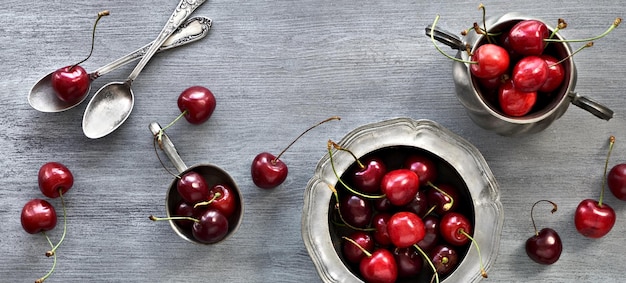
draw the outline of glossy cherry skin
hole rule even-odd
[[[212,92],[207,88],[200,86],[193,86],[184,90],[178,97],[177,104],[181,112],[186,112],[184,116],[187,121],[192,124],[201,124],[207,121],[213,113],[216,107],[216,100]]]
[[[563,67],[562,63],[558,63],[558,61],[556,58],[549,55],[544,54],[540,56],[545,61],[548,66],[548,76],[546,80],[543,85],[539,88],[539,92],[549,93],[554,91],[558,89],[562,84],[564,80],[565,76],[565,71]]]
[[[427,191],[423,190],[419,190],[416,194],[412,201],[403,207],[403,210],[411,212],[421,217],[425,215],[428,211],[430,207],[427,198]]]
[[[174,216],[182,216],[186,217],[197,218],[201,217],[205,210],[205,208],[203,207],[194,208],[194,206],[189,204],[184,201],[180,201],[175,209]],[[185,229],[191,229],[192,225],[193,225],[194,221],[190,220],[175,220],[175,222],[180,228]]]
[[[547,81],[549,73],[549,68],[547,62],[542,58],[538,56],[526,56],[518,61],[515,65],[512,72],[512,79],[514,87],[521,92],[537,92],[544,84]]]
[[[203,176],[196,172],[190,171],[182,176],[178,179],[176,188],[178,193],[182,199],[186,202],[190,204],[195,204],[204,201],[208,200],[209,190],[205,180]]]
[[[60,192],[64,195],[73,186],[74,180],[73,173],[64,165],[58,162],[48,162],[41,166],[38,173],[38,185],[43,195],[50,198],[57,198],[60,196]]]
[[[622,200],[626,201],[626,164],[622,163],[623,164],[618,164],[611,168],[611,169],[607,175],[607,184],[610,190],[615,197]]]
[[[438,215],[442,215],[450,211],[456,210],[459,205],[459,200],[460,198],[458,192],[454,186],[448,184],[442,183],[435,186],[440,190],[438,190],[433,187],[426,191],[426,196],[429,208],[434,206],[435,207],[433,211]]]
[[[463,232],[467,233],[468,235],[472,235],[472,226],[468,218],[462,214],[455,212],[448,212],[441,217],[440,222],[440,233],[442,238],[448,243],[455,246],[461,246],[466,244],[471,240],[462,233]]]
[[[288,167],[282,160],[276,159],[276,157],[270,153],[266,152],[262,152],[255,157],[251,166],[251,173],[254,184],[260,188],[267,189],[275,188],[284,182],[288,174]]]
[[[411,155],[405,160],[404,164],[405,168],[409,169],[417,174],[420,182],[420,185],[423,186],[430,182],[434,183],[436,179],[438,174],[436,164],[432,159],[422,155]]]
[[[547,265],[555,263],[560,257],[562,250],[562,242],[560,237],[556,231],[550,228],[543,228],[535,235],[526,240],[525,248],[527,255],[534,261],[541,264],[547,264]]]
[[[508,52],[503,48],[494,44],[483,44],[474,51],[470,61],[478,62],[470,65],[470,73],[476,77],[484,79],[498,77],[505,73],[509,69],[510,59]]]
[[[214,200],[210,203],[209,207],[219,210],[222,214],[228,218],[231,217],[238,207],[238,196],[234,193],[232,188],[227,185],[223,184],[217,184],[209,190],[208,200]],[[219,197],[215,197],[218,192],[220,195]]]
[[[76,66],[66,66],[55,71],[52,75],[51,81],[52,87],[60,100],[70,103],[78,101],[86,95],[90,87],[91,79],[85,69],[78,65]]]
[[[40,199],[32,199],[25,204],[21,213],[21,223],[23,228],[27,233],[34,234],[45,231],[53,230],[57,223],[57,215],[53,206],[48,201]]]
[[[387,246],[391,244],[391,241],[387,229],[387,225],[392,215],[388,213],[379,213],[373,216],[371,225],[375,230],[373,233],[373,237],[376,243],[381,246]]]
[[[357,166],[357,170],[352,174],[352,181],[356,189],[365,193],[376,193],[380,191],[380,185],[384,175],[387,171],[386,167],[383,161],[377,158],[370,158],[363,163],[364,169]]]
[[[373,206],[376,211],[381,212],[388,212],[395,208],[395,207],[386,197],[384,198],[378,198],[373,201]]]
[[[397,265],[398,271],[398,278],[403,278],[416,277],[421,271],[423,267],[424,263],[422,255],[413,247],[407,248],[394,248],[392,252],[394,256]]]
[[[340,213],[343,220],[349,225],[359,228],[363,228],[367,227],[370,223],[373,213],[372,207],[371,203],[367,200],[355,195],[347,195],[343,197],[342,196],[339,206]]]
[[[591,199],[585,199],[579,203],[575,211],[574,219],[576,228],[579,233],[586,237],[593,238],[600,238],[606,235],[611,230],[615,223],[616,219],[615,211],[608,205],[604,202],[600,207],[598,201]]]
[[[413,200],[419,189],[419,178],[416,173],[408,169],[397,169],[387,172],[384,176],[381,182],[381,192],[386,195],[386,196],[393,205],[398,206],[405,206]]]
[[[371,253],[374,249],[375,245],[374,241],[372,237],[369,233],[362,231],[356,231],[351,234],[347,237],[349,238],[358,244],[358,246],[351,242],[346,240],[342,241],[342,253],[347,261],[353,264],[359,264],[362,259],[366,257],[366,255],[363,250],[363,249]]]
[[[501,110],[507,115],[514,117],[519,117],[523,116],[527,114],[531,111],[537,100],[537,92],[523,92],[514,87],[513,81],[509,79],[504,82],[501,86],[499,90],[498,96],[498,100]]]
[[[517,23],[510,29],[508,34],[509,46],[515,53],[526,56],[533,55],[539,56],[543,53],[545,45],[544,39],[549,38],[549,31],[546,25],[540,21],[536,20],[525,20]]]
[[[413,213],[401,211],[403,212],[398,212],[392,215],[387,224],[387,232],[392,243],[395,247],[402,248],[406,248],[416,244],[424,238],[425,234],[425,229],[424,224],[421,218]]]
[[[397,265],[393,255],[388,249],[378,249],[369,256],[362,259],[359,266],[360,272],[366,282],[385,283],[394,283],[398,277]]]
[[[201,216],[198,220],[200,221],[194,223],[192,227],[192,234],[194,238],[198,241],[202,243],[210,244],[218,242],[223,239],[228,233],[229,228],[229,224],[228,220],[222,213],[217,210],[213,209],[207,209]]]
[[[458,263],[459,258],[458,254],[454,248],[448,245],[437,245],[430,253],[430,258],[432,262],[435,267],[436,272],[440,275],[445,275],[449,273],[455,269]]]
[[[427,252],[431,250],[440,243],[441,236],[440,235],[440,219],[433,215],[426,215],[423,219],[425,230],[425,235],[423,239],[416,244],[423,250]]]

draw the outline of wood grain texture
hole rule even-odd
[[[119,130],[103,139],[90,140],[82,135],[81,120],[86,103],[63,113],[39,113],[30,107],[26,98],[31,85],[49,71],[81,60],[90,48],[91,27],[98,11],[109,9],[112,15],[100,20],[93,57],[82,65],[90,72],[154,39],[178,1],[23,1],[7,0],[0,2],[0,60],[4,64],[0,72],[0,146],[4,149],[0,162],[0,282],[31,282],[46,272],[52,261],[42,256],[48,245],[42,236],[24,233],[18,220],[22,205],[31,198],[42,197],[37,187],[37,169],[47,161],[61,161],[75,173],[75,186],[68,194],[68,236],[58,252],[58,267],[48,282],[320,282],[300,236],[303,191],[329,139],[338,140],[357,126],[395,117],[434,120],[470,141],[483,153],[501,187],[505,216],[500,252],[486,282],[617,282],[622,275],[626,251],[626,204],[607,194],[607,202],[617,211],[618,221],[610,234],[599,240],[584,239],[573,227],[573,211],[580,200],[599,196],[609,134],[618,138],[610,165],[626,161],[626,100],[622,94],[626,86],[626,37],[622,26],[574,58],[578,68],[577,91],[613,108],[616,116],[607,123],[574,106],[546,131],[526,138],[506,138],[474,126],[455,97],[450,62],[436,52],[423,30],[440,13],[443,27],[459,32],[481,18],[475,1],[441,1],[431,4],[413,0],[384,1],[272,0],[209,0],[194,13],[215,20],[209,36],[198,43],[156,55],[133,84],[136,97],[134,112]],[[148,126],[153,120],[165,125],[177,115],[176,98],[183,89],[196,84],[211,88],[219,102],[211,121],[197,127],[181,122],[167,131],[188,165],[209,162],[227,169],[243,190],[246,210],[241,229],[226,242],[208,247],[189,244],[178,238],[166,224],[149,222],[148,214],[164,214],[164,195],[172,179],[156,160]],[[598,5],[583,1],[486,1],[487,12],[494,15],[514,10],[549,20],[564,18],[571,24],[561,33],[568,38],[593,36],[605,30],[615,17],[625,15],[622,1],[610,0]],[[552,266],[539,266],[528,259],[522,246],[532,232],[529,213],[532,203],[546,197],[560,204],[558,213],[537,215],[538,224],[558,230],[565,246],[560,261]],[[329,123],[307,134],[282,157],[291,170],[286,182],[274,191],[259,190],[251,181],[248,170],[253,156],[263,151],[278,152],[307,127],[336,114],[343,121]],[[133,69],[132,63],[93,82],[92,93],[109,81],[124,79]],[[61,228],[49,233],[54,240],[60,236]]]

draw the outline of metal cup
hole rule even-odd
[[[199,164],[191,167],[187,167],[179,155],[176,149],[167,134],[163,133],[162,138],[162,149],[174,166],[179,171],[179,177],[191,171],[199,173],[205,180],[210,188],[216,184],[223,184],[229,186],[233,191],[238,201],[238,206],[233,214],[229,218],[229,230],[227,235],[221,240],[218,243],[230,237],[239,227],[243,218],[244,204],[242,195],[239,188],[233,179],[227,172],[216,166],[211,164]],[[170,185],[167,192],[165,202],[167,217],[177,216],[175,212],[177,206],[182,200],[177,191],[177,179],[174,179]],[[198,241],[192,235],[191,230],[181,228],[174,220],[169,220],[171,226],[175,233],[182,238],[192,243],[205,244]],[[150,131],[156,136],[162,128],[158,123],[154,122],[150,124]]]
[[[470,73],[470,64],[454,61],[453,66],[453,76],[457,98],[466,109],[471,119],[482,128],[492,131],[504,136],[521,136],[536,133],[545,129],[564,114],[570,103],[575,105],[591,113],[601,119],[608,120],[614,115],[612,110],[586,97],[578,95],[574,90],[577,78],[577,72],[573,61],[570,57],[561,63],[565,71],[565,77],[561,87],[552,93],[548,98],[541,102],[541,108],[521,117],[513,117],[503,114],[485,92],[481,90],[476,80]],[[486,42],[485,36],[471,31],[462,39],[454,34],[436,27],[434,31],[430,25],[426,29],[426,34],[429,38],[432,32],[436,40],[459,51],[455,56],[468,62],[471,58],[466,51],[468,46],[472,51]],[[535,19],[513,12],[497,17],[486,18],[485,24],[490,32],[506,31],[521,20]],[[572,54],[572,49],[568,43],[560,42],[551,42],[545,52],[560,60],[566,58]],[[559,39],[563,39],[557,32],[555,36]],[[546,23],[549,30],[555,30]]]

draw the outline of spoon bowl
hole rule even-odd
[[[113,82],[104,86],[93,96],[84,113],[82,126],[85,136],[94,139],[103,137],[111,133],[124,123],[130,115],[132,111],[134,103],[134,94],[131,88],[132,83],[157,51],[158,49],[167,39],[190,15],[197,8],[207,0],[181,0],[172,14],[166,24],[157,37],[144,56],[133,70],[125,82]]]
[[[53,71],[44,76],[32,86],[28,96],[28,101],[32,108],[41,112],[53,113],[54,112],[61,112],[75,107],[82,103],[88,96],[91,89],[91,85],[82,97],[76,101],[72,102],[66,102],[58,98],[52,86],[52,77]],[[212,20],[206,17],[195,17],[190,19],[180,26],[161,46],[156,52],[159,52],[182,46],[199,40],[205,37],[210,29],[212,24]],[[99,68],[95,71],[89,74],[91,82],[105,74],[140,58],[144,55],[146,51],[154,42],[148,44],[108,64]]]

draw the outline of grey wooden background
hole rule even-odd
[[[135,109],[127,122],[114,134],[95,141],[85,138],[80,127],[84,105],[62,113],[41,113],[32,109],[27,102],[28,89],[45,73],[80,60],[88,53],[92,26],[96,13],[107,8],[112,14],[99,22],[94,56],[83,65],[89,72],[153,40],[179,1],[173,0],[127,1],[4,1],[0,2],[0,106],[0,219],[0,282],[31,282],[48,271],[52,261],[42,256],[48,245],[41,235],[30,235],[22,230],[19,217],[22,206],[31,198],[42,197],[37,187],[37,170],[47,161],[60,161],[74,172],[75,185],[67,195],[68,235],[58,252],[58,267],[48,282],[318,282],[319,278],[300,236],[303,191],[329,139],[338,140],[357,126],[398,116],[434,120],[473,143],[482,152],[498,180],[506,213],[499,255],[485,282],[612,282],[622,277],[626,258],[626,204],[607,194],[606,202],[618,212],[617,224],[605,238],[594,240],[584,238],[575,231],[572,214],[581,199],[599,197],[609,134],[618,138],[610,165],[626,161],[626,100],[623,93],[626,86],[626,38],[623,26],[575,57],[579,73],[576,90],[614,108],[616,116],[607,123],[574,106],[546,131],[526,138],[505,138],[474,126],[455,97],[451,76],[451,62],[438,54],[424,34],[424,28],[440,13],[442,26],[457,32],[480,20],[479,1],[441,1],[429,4],[414,0],[383,1],[273,0],[210,0],[194,13],[212,18],[215,23],[209,36],[200,42],[156,56],[132,85],[136,93]],[[179,113],[175,102],[181,90],[196,84],[211,88],[219,102],[211,121],[196,127],[182,121],[167,131],[188,165],[211,162],[228,170],[243,190],[246,209],[243,223],[236,235],[217,246],[207,247],[189,244],[176,236],[166,223],[153,223],[146,218],[151,214],[164,215],[164,194],[172,179],[156,159],[148,126],[153,120],[165,125]],[[622,1],[553,1],[485,1],[489,15],[517,10],[552,22],[564,17],[570,26],[561,33],[568,38],[588,37],[604,31],[616,16],[626,16]],[[528,213],[533,202],[547,198],[559,203],[560,210],[553,215],[537,213],[538,224],[558,230],[565,246],[560,261],[551,266],[541,266],[529,260],[524,251],[524,242],[533,232]],[[252,158],[263,150],[277,153],[306,128],[335,114],[344,118],[310,132],[282,157],[291,170],[285,184],[273,190],[260,190],[252,184],[249,169]],[[109,81],[125,79],[135,65],[130,64],[93,82],[92,93]],[[62,225],[49,234],[58,240]],[[61,212],[59,199],[51,200]]]

